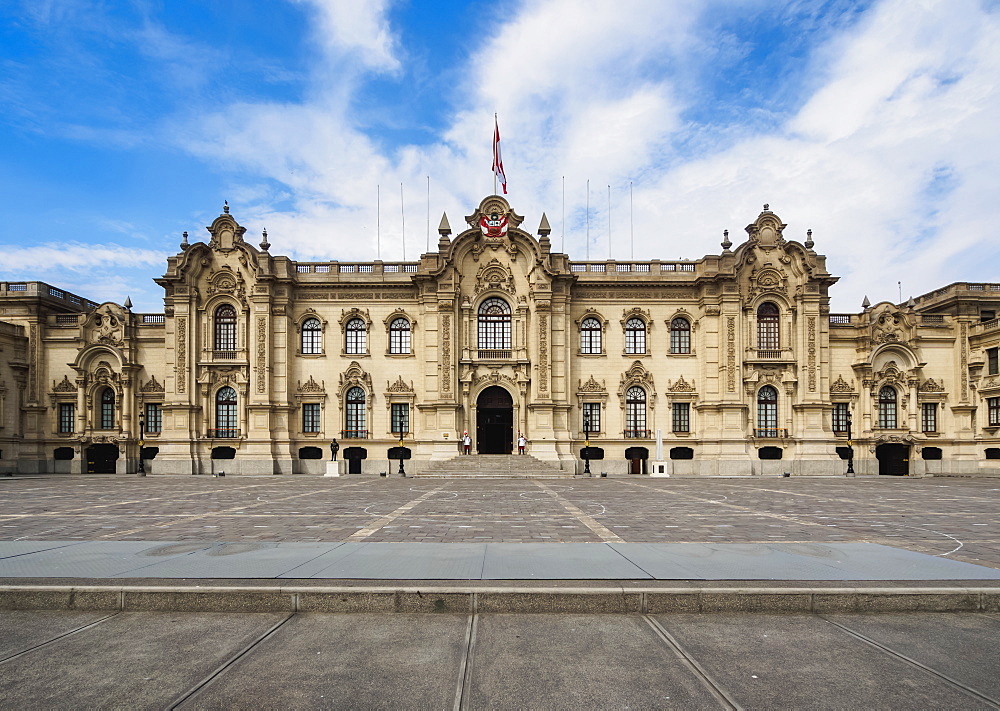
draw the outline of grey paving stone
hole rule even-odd
[[[483,579],[508,580],[581,579],[649,579],[650,575],[618,553],[614,548],[602,543],[565,543],[556,545],[545,543],[520,543],[494,544],[487,544],[485,561],[482,573]]]
[[[482,578],[486,544],[463,543],[364,543],[350,542],[330,553],[337,559],[308,577],[315,578],[415,579],[453,579],[457,580],[478,579]],[[295,577],[304,577],[296,570]],[[321,563],[324,559],[316,559],[315,564]]]
[[[283,543],[260,542],[256,543],[221,543],[208,546],[184,555],[172,556],[165,560],[147,565],[139,569],[125,572],[114,577],[172,578],[176,577],[211,578],[274,578],[319,558],[341,544],[311,543]]]
[[[71,632],[106,616],[109,613],[95,612],[46,611],[5,611],[0,616],[0,659],[5,659],[10,656]]]

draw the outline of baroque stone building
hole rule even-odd
[[[836,283],[809,235],[803,243],[785,237],[782,220],[765,206],[735,249],[726,232],[721,252],[693,261],[575,261],[553,250],[545,215],[534,235],[522,228],[523,218],[500,196],[489,196],[464,220],[466,227],[456,236],[443,216],[437,249],[414,262],[299,262],[270,254],[266,231],[258,249],[227,208],[208,228],[209,241],[189,243],[187,234],[158,283],[164,290],[164,313],[134,314],[129,304],[95,303],[40,282],[0,283],[0,468],[31,472],[135,471],[141,456],[149,473],[324,474],[332,439],[341,446],[340,474],[391,472],[386,451],[400,441],[412,451],[410,473],[430,472],[459,455],[462,433],[469,432],[475,453],[509,453],[522,432],[533,457],[565,472],[581,471],[580,451],[587,441],[605,452],[599,468],[611,474],[843,475],[850,426],[857,474],[996,473],[1000,451],[999,284],[953,284],[903,304],[879,303],[852,314],[829,313],[829,290]]]

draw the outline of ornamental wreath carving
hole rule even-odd
[[[488,290],[499,290],[512,294],[516,294],[515,282],[512,272],[495,257],[479,269],[476,275],[475,295]]]

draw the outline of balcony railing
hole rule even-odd
[[[624,437],[627,439],[652,439],[651,430],[645,429],[631,429],[629,430],[624,430]]]
[[[341,430],[341,439],[369,439],[369,431],[365,429],[361,430]]]
[[[756,357],[760,359],[780,359],[782,356],[782,351],[779,349],[756,349]]]
[[[787,429],[781,428],[754,428],[754,438],[787,438]]]
[[[217,361],[222,360],[237,360],[240,356],[240,350],[212,350],[212,358]]]
[[[215,439],[236,439],[240,437],[240,433],[239,429],[233,428],[216,428],[214,429],[208,429],[208,437]]]
[[[512,351],[508,349],[478,349],[478,359],[483,360],[508,360],[512,358]]]

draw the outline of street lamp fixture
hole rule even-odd
[[[140,436],[138,442],[138,463],[137,476],[144,476],[146,475],[143,456],[144,440],[144,429],[145,425],[143,416],[141,414],[139,418]]]
[[[585,439],[585,443],[583,452],[585,464],[584,474],[591,474],[590,465],[590,445],[589,436],[591,423],[590,420],[590,413],[585,410],[583,418],[583,426]]]
[[[849,408],[848,410],[846,423],[847,429],[848,459],[848,463],[847,474],[855,474],[854,465],[854,458],[852,434],[852,416]]]

